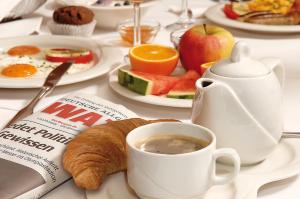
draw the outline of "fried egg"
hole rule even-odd
[[[28,77],[33,75],[37,72],[37,68],[35,66],[28,64],[11,64],[13,65],[6,66],[1,72],[2,75],[9,77]]]
[[[19,45],[21,46],[16,46],[12,48],[11,48],[7,51],[7,55],[8,54],[12,56],[20,56],[31,55],[35,55],[40,53],[40,49],[38,47],[29,45]]]
[[[45,60],[45,50],[47,49],[41,50],[35,46],[31,46],[24,48],[24,46],[17,46],[7,50],[3,50],[0,54],[0,77],[17,78],[44,78],[55,68],[62,63],[59,62],[52,62]],[[67,72],[67,74],[72,74],[81,72],[87,70],[93,66],[93,61],[86,64],[73,64]],[[25,54],[19,50],[21,49],[25,49]]]

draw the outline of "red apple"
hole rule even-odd
[[[184,68],[188,70],[192,69],[197,71],[200,74],[202,74],[200,66],[204,63],[217,61],[221,59],[228,58],[231,54],[232,49],[234,45],[234,39],[231,33],[223,28],[217,26],[204,24],[202,25],[197,25],[193,27],[184,33],[179,43],[179,47],[180,59],[182,64]]]

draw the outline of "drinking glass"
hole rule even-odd
[[[133,46],[136,46],[141,44],[141,29],[140,22],[141,18],[140,3],[144,2],[142,1],[144,0],[131,0],[132,4],[133,2],[134,16],[134,22],[133,37],[134,35],[133,42]]]
[[[172,31],[178,29],[184,28],[188,28],[190,26],[195,23],[194,18],[193,20],[191,14],[189,14],[188,1],[189,0],[182,0],[181,5],[181,13],[178,20],[174,23],[167,26],[166,25],[166,29]]]

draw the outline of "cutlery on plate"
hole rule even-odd
[[[10,125],[14,123],[18,120],[20,120],[33,113],[33,110],[36,105],[39,101],[53,90],[63,75],[70,67],[73,63],[71,62],[65,62],[60,65],[50,72],[45,81],[42,87],[36,96],[29,104],[22,109],[8,122],[4,128],[6,128]]]

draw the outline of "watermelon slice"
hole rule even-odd
[[[157,95],[163,95],[168,93],[174,85],[178,82],[180,78],[178,77],[167,76],[159,75],[152,74],[135,71],[130,71],[122,69],[119,69],[118,74],[118,82],[123,86],[137,93],[144,95],[150,95],[148,94]]]
[[[190,70],[184,75],[182,77],[168,93],[167,96],[168,98],[185,99],[193,99],[195,95],[196,88],[195,84],[198,78],[199,80],[200,76],[196,71],[192,70]]]
[[[193,80],[195,81],[201,77],[197,71],[193,70],[189,70],[188,72],[186,72],[183,76],[182,75],[180,80],[185,79]]]
[[[195,81],[193,80],[181,80],[168,92],[167,97],[169,98],[186,99],[193,99],[195,95],[195,89],[196,91],[195,85]]]

